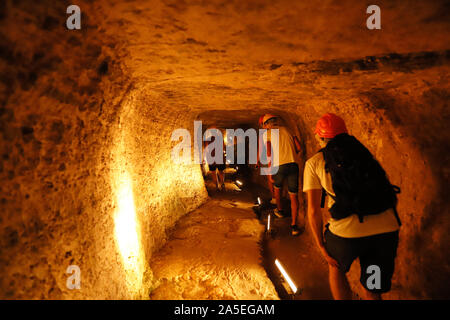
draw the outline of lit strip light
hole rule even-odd
[[[236,179],[236,183],[240,186],[244,185],[243,184],[241,181],[237,180]]]
[[[267,225],[267,231],[270,231],[270,222],[271,216],[269,212],[268,217],[268,218],[267,222],[268,220]]]
[[[261,205],[261,199],[259,196],[257,199],[259,205]]]
[[[297,292],[297,288],[285,270],[281,264],[278,260],[277,258],[275,261],[275,263],[279,270],[282,274],[284,278],[288,283],[292,290],[294,294]]]

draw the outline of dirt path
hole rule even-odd
[[[247,201],[242,201],[242,195],[230,192],[215,197],[199,208],[183,217],[176,226],[167,244],[158,252],[154,255],[150,264],[155,276],[159,279],[160,285],[151,294],[150,299],[278,299],[277,292],[261,264],[262,260],[260,242],[264,226],[260,223],[251,209],[252,203]]]
[[[321,256],[314,243],[312,237],[309,233],[307,228],[305,232],[296,237],[290,236],[290,218],[274,219],[272,214],[272,224],[273,236],[267,237],[265,243],[265,252],[266,268],[274,271],[275,276],[272,279],[279,289],[278,283],[283,281],[274,265],[275,257],[279,260],[290,276],[295,284],[299,289],[298,294],[291,296],[281,285],[280,298],[285,299],[305,300],[312,299],[332,299],[328,281],[328,267],[325,261]],[[265,217],[262,222],[266,223],[267,219]]]
[[[150,264],[155,275],[160,281],[160,286],[152,292],[151,299],[322,299],[332,299],[328,281],[328,267],[315,246],[307,228],[300,236],[294,237],[290,235],[290,217],[275,219],[272,214],[272,235],[263,234],[266,227],[268,210],[263,211],[260,221],[252,209],[258,190],[250,188],[239,192],[229,191],[235,189],[233,184],[227,182],[227,192],[215,192],[213,186],[207,183],[211,198],[206,204],[182,218],[176,226],[168,242],[153,258]],[[292,297],[286,289],[287,285],[274,265],[275,257],[280,261],[300,291]],[[264,253],[264,262],[260,254]]]

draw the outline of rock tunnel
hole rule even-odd
[[[402,224],[392,289],[386,299],[450,299],[449,219],[448,214],[449,137],[449,1],[376,1],[381,10],[381,30],[369,30],[366,25],[368,1],[221,1],[157,1],[76,1],[81,11],[81,29],[69,30],[66,26],[68,1],[4,1],[0,3],[0,299],[225,299],[279,299],[277,293],[259,261],[262,226],[247,213],[248,219],[236,225],[237,213],[227,217],[227,207],[209,194],[199,164],[174,164],[170,154],[177,142],[170,139],[174,130],[182,127],[193,133],[194,121],[221,128],[256,127],[260,115],[267,113],[279,114],[300,139],[302,146],[300,166],[320,149],[312,131],[319,117],[328,111],[341,115],[350,131],[375,155],[394,184],[401,186],[398,209]],[[243,270],[221,273],[218,266],[204,269],[200,282],[218,276],[224,280],[186,293],[170,289],[170,278],[183,281],[183,270],[193,267],[187,258],[190,249],[181,250],[177,261],[170,253],[178,244],[172,240],[196,237],[199,233],[178,231],[185,218],[199,210],[198,220],[216,221],[222,227],[235,224],[235,233],[244,228],[249,235],[238,241],[229,264],[241,262]],[[69,290],[66,269],[75,264],[81,271],[81,290]],[[313,243],[307,227],[299,243],[305,246]],[[358,271],[352,269],[348,276],[352,287],[358,285]],[[238,286],[233,291],[223,289],[234,281]],[[305,196],[300,193],[300,206],[306,210]],[[320,265],[320,252],[310,249]],[[213,239],[219,231],[212,229],[209,234]]]

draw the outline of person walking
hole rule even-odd
[[[225,155],[223,149],[219,150],[213,149],[209,151],[212,159],[208,160],[206,156],[206,150],[211,147],[212,143],[214,143],[215,136],[213,135],[211,131],[214,130],[217,132],[223,141],[223,136],[221,130],[215,127],[210,127],[205,134],[207,141],[204,141],[203,147],[205,156],[204,161],[208,164],[209,170],[213,178],[216,187],[216,191],[226,191],[225,184],[225,174],[224,172],[226,168]],[[217,158],[221,161],[216,162],[212,160]],[[221,153],[216,158],[216,151]]]
[[[298,189],[299,167],[296,161],[296,155],[300,150],[300,144],[297,138],[290,134],[286,127],[281,124],[279,117],[270,114],[266,114],[263,119],[264,128],[268,129],[263,135],[263,142],[266,148],[268,157],[271,159],[269,165],[276,173],[269,179],[273,179],[274,194],[277,206],[274,210],[274,214],[281,219],[284,215],[281,200],[281,190],[284,180],[287,180],[288,190],[291,206],[291,234],[295,236],[300,234],[300,230],[297,224],[300,215],[299,210]],[[272,140],[272,129],[278,129],[278,139]],[[278,151],[277,154],[271,151]]]
[[[346,275],[355,259],[359,258],[361,269],[360,279],[365,299],[381,299],[381,294],[390,291],[399,236],[400,220],[396,210],[398,187],[391,185],[384,170],[367,149],[354,137],[349,135],[344,120],[335,114],[327,113],[318,120],[315,130],[315,136],[322,149],[305,163],[303,191],[307,193],[307,216],[314,240],[329,266],[329,281],[332,294],[335,299],[352,299],[352,293]],[[322,208],[326,199],[328,199],[328,207],[331,217],[323,230]]]
[[[258,147],[258,156],[256,168],[259,168],[261,161],[261,156],[265,154],[267,154],[267,152],[265,152],[265,146],[264,144],[262,135],[259,135],[258,137],[260,141],[259,140]],[[270,191],[271,197],[270,204],[275,205],[276,205],[275,194],[274,196],[273,178],[271,175],[267,175],[267,185]],[[265,129],[263,121],[264,119],[265,114],[264,114],[262,115],[261,115],[258,121],[259,128],[264,129]]]

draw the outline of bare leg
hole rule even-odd
[[[216,170],[212,172],[213,179],[215,183],[216,187],[217,190],[219,187],[218,181],[217,170]]]
[[[299,214],[298,209],[299,211],[299,207],[298,194],[289,193],[289,195],[291,203],[291,214],[292,218],[291,225],[296,225],[297,223],[297,218]]]
[[[334,300],[352,300],[352,293],[348,281],[344,272],[333,266],[329,265],[329,277],[330,287]]]
[[[268,182],[268,186],[272,196],[272,199],[276,198],[275,197],[274,191],[274,187],[272,182],[270,178],[270,176],[267,177]]]
[[[282,211],[281,198],[281,189],[274,187],[274,191],[276,203],[278,210]]]
[[[224,186],[225,176],[225,175],[224,171],[219,171],[219,182],[221,186]]]

